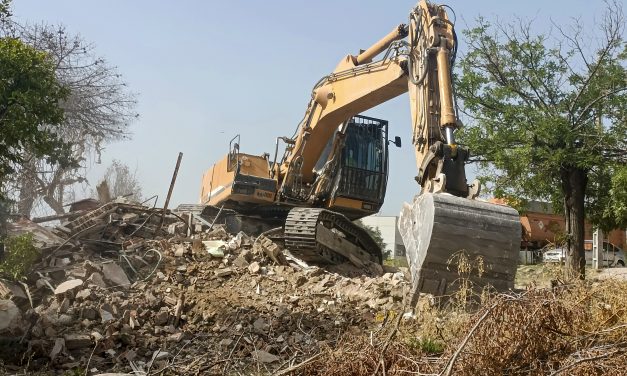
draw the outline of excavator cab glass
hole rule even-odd
[[[364,202],[363,210],[377,212],[383,202],[387,183],[388,159],[388,125],[387,121],[359,115],[353,117],[348,123],[338,171],[335,189],[333,193],[333,197],[343,197]]]

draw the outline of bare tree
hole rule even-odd
[[[100,164],[100,154],[105,143],[129,137],[129,124],[137,115],[134,110],[136,104],[135,95],[130,91],[115,67],[108,64],[105,59],[96,55],[94,45],[87,42],[77,35],[69,35],[64,26],[41,24],[20,25],[13,22],[6,22],[0,26],[0,37],[15,37],[41,50],[48,52],[55,64],[57,77],[70,93],[67,99],[61,104],[65,112],[65,122],[55,131],[66,141],[73,145],[73,157],[80,162],[65,168],[47,161],[26,156],[26,161],[14,177],[12,191],[19,213],[30,215],[34,207],[43,202],[57,213],[64,213],[64,203],[73,193],[72,186],[79,183],[86,183],[87,164],[91,159]]]
[[[117,160],[113,160],[112,164],[106,169],[103,179],[107,184],[109,188],[109,192],[112,198],[123,196],[138,202],[142,200],[142,190],[138,180],[136,171],[131,171],[127,165]]]

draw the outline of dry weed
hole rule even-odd
[[[386,344],[387,335],[382,330],[374,339],[367,336],[346,337],[335,346],[324,349],[323,354],[297,373],[307,375],[374,375],[376,370],[379,375],[432,374],[449,375],[490,375],[495,374],[524,375],[624,375],[627,354],[627,282],[610,280],[599,282],[580,282],[551,289],[531,289],[522,293],[491,294],[476,312],[470,314],[452,305],[443,310],[426,300],[419,302],[416,319],[402,323],[392,343]],[[443,354],[434,356],[434,350],[444,347]]]

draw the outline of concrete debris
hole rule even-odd
[[[0,280],[0,299],[11,299],[9,298],[18,299],[29,299],[23,288],[14,283],[8,281]]]
[[[158,326],[162,326],[167,324],[169,320],[169,316],[168,310],[161,310],[155,315],[154,320],[154,324]]]
[[[56,295],[60,295],[78,288],[79,287],[83,285],[83,280],[79,279],[72,279],[62,283],[54,290],[54,294]]]
[[[260,272],[261,267],[258,262],[254,262],[248,265],[248,271],[252,274],[256,274]]]
[[[90,335],[82,334],[65,334],[64,337],[65,346],[68,350],[72,350],[84,348],[92,346],[92,340]]]
[[[241,256],[236,257],[233,262],[233,265],[238,268],[248,268],[249,266],[249,264],[245,257]]]
[[[207,251],[211,256],[219,258],[224,257],[224,252],[226,244],[227,243],[221,240],[210,240],[208,241],[203,241],[202,243]]]
[[[90,289],[84,289],[79,291],[78,291],[75,297],[76,299],[81,300],[89,300],[93,298],[92,293]]]
[[[159,350],[155,350],[154,355],[153,353],[152,361],[156,361],[166,359],[171,355],[168,352]]]
[[[258,244],[266,255],[272,259],[276,264],[287,265],[287,260],[281,251],[280,247],[270,239],[262,235],[258,238]]]
[[[0,300],[0,334],[7,333],[12,333],[20,330],[21,320],[21,313],[15,303],[10,300]]]
[[[103,264],[102,268],[102,272],[105,280],[113,286],[126,286],[130,285],[130,281],[122,268],[116,263],[110,262],[112,263],[107,263]]]
[[[233,275],[233,270],[230,268],[221,268],[223,269],[218,269],[214,271],[214,274],[218,277],[226,277],[231,275],[232,273]]]
[[[47,249],[51,247],[56,247],[61,245],[65,242],[63,238],[55,234],[49,229],[27,219],[21,219],[16,222],[10,223],[7,224],[7,236],[15,236],[27,233],[32,234],[35,243],[37,247],[43,250]]]
[[[105,288],[108,286],[107,285],[104,281],[102,274],[95,272],[90,275],[90,276],[87,280],[88,285],[93,285],[101,288]]]
[[[53,360],[65,349],[65,342],[63,338],[56,338],[52,349],[50,353],[50,357],[52,361]]]
[[[262,350],[256,350],[251,353],[251,354],[253,358],[257,361],[264,363],[270,363],[279,361],[281,359],[277,356]]]
[[[106,307],[102,308],[101,308],[99,312],[101,319],[102,323],[107,323],[115,320],[115,318],[108,308]]]
[[[177,245],[175,249],[174,256],[177,257],[183,257],[187,251],[187,248],[183,245]]]
[[[229,234],[222,223],[213,226],[190,208],[188,214],[179,211],[176,217],[166,213],[163,225],[159,230],[163,210],[115,200],[91,210],[85,207],[53,230],[40,230],[60,239],[52,246],[42,246],[42,260],[34,269],[26,284],[33,301],[32,309],[22,286],[0,280],[0,298],[12,300],[0,300],[0,334],[23,336],[25,358],[0,354],[0,361],[13,367],[27,366],[21,359],[28,359],[31,367],[48,370],[87,370],[91,374],[147,374],[169,366],[171,374],[248,374],[256,372],[260,362],[271,373],[283,364],[307,359],[343,331],[366,332],[380,325],[389,312],[401,312],[406,279],[398,269],[366,275],[349,263],[322,268],[307,264],[284,248],[276,236],[252,237],[243,232]],[[234,359],[226,369],[222,359]]]

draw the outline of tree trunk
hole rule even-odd
[[[52,195],[44,195],[42,198],[45,203],[48,204],[51,209],[54,210],[55,214],[64,214],[65,210],[63,206],[63,202],[58,200]]]
[[[4,257],[4,242],[3,244],[4,239],[7,234],[8,209],[8,204],[2,195],[2,192],[0,192],[0,263]],[[2,183],[0,181],[0,187],[2,187]]]
[[[584,245],[585,215],[584,209],[585,193],[588,180],[587,175],[588,171],[583,169],[570,166],[565,166],[560,169],[561,184],[564,197],[564,206],[567,237],[567,245],[568,251],[567,258],[567,262],[571,276],[576,278],[585,279],[585,264],[586,266]]]
[[[18,214],[22,215],[28,218],[31,218],[32,212],[38,195],[37,188],[38,190],[37,180],[35,175],[37,170],[36,159],[28,152],[22,167],[18,174],[17,181],[17,187],[19,191],[17,206]]]
[[[18,178],[19,186],[19,197],[17,205],[18,213],[30,219],[32,212],[37,195],[37,189],[36,182],[31,177],[29,173],[23,172],[21,176]]]

